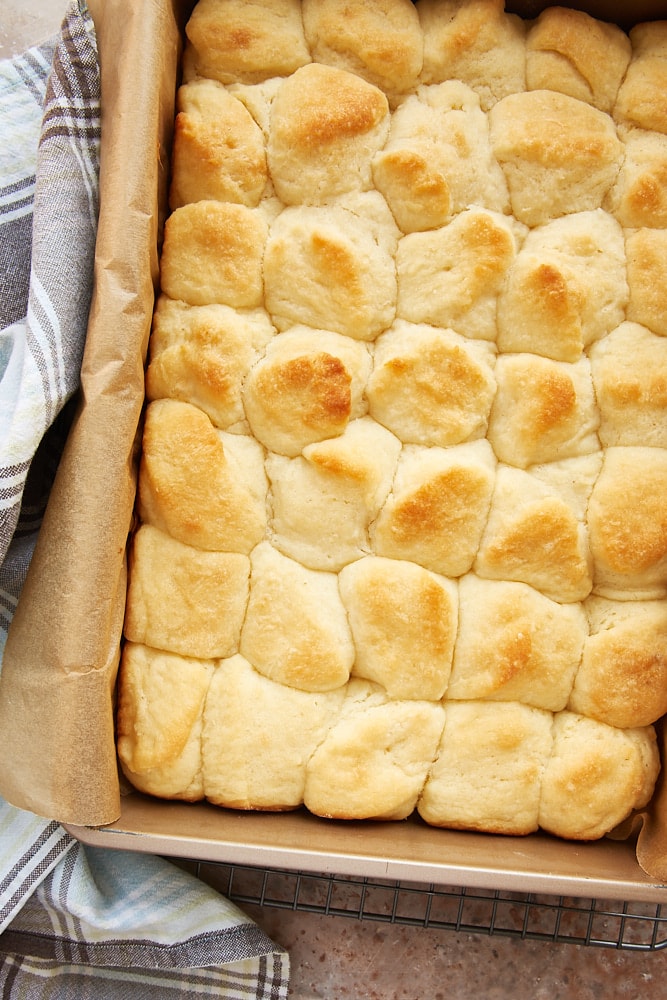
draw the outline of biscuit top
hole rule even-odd
[[[509,95],[489,111],[492,147],[505,172],[509,187],[513,212],[516,218],[531,227],[573,212],[599,208],[615,180],[622,161],[623,147],[612,121],[608,115],[575,98],[551,90],[538,90]]]
[[[268,164],[277,194],[286,205],[320,204],[350,189],[367,189],[371,187],[370,164],[372,156],[384,143],[389,127],[389,111],[386,96],[379,90],[356,76],[333,67],[312,63],[300,69],[282,82],[272,103],[269,140],[267,150]]]
[[[305,40],[299,0],[264,0],[259,4],[248,3],[244,0],[198,0],[186,26],[186,34],[190,51],[186,53],[186,62],[197,75],[214,79],[223,83],[232,83],[238,80],[254,83],[275,76],[286,76],[311,60]]]
[[[351,5],[345,0],[303,0],[302,12],[305,35],[313,60],[355,73],[391,95],[399,95],[412,89],[419,79],[423,61],[423,39],[415,6],[410,0],[374,0],[368,3]]]
[[[557,91],[586,102],[605,112],[611,112],[632,54],[632,46],[626,33],[613,24],[597,20],[583,11],[559,7],[544,9],[528,30],[526,42],[526,83],[529,90],[547,89]]]

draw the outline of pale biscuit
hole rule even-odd
[[[588,211],[601,207],[605,196],[616,180],[623,159],[623,147],[610,116],[573,97],[553,91],[538,90],[510,94],[489,111],[491,146],[505,173],[515,218],[532,227],[574,212]]]
[[[630,32],[633,54],[618,95],[613,113],[615,118],[622,123],[667,135],[667,30],[665,21],[638,23]]]
[[[585,521],[591,493],[601,471],[604,452],[600,450],[580,457],[560,460],[531,466],[529,470],[531,477],[569,505],[578,519]]]
[[[263,134],[245,106],[216,81],[198,79],[180,86],[177,97],[177,111],[172,149],[171,174],[169,201],[172,210],[194,201],[207,200],[229,201],[251,207],[257,206],[264,192],[268,176]]]
[[[298,808],[303,802],[306,766],[312,754],[338,716],[343,702],[345,687],[324,693],[312,693],[272,681],[261,675],[239,654],[220,663],[213,676],[205,703],[202,739],[203,781],[206,798],[212,803],[232,809],[282,811]]]
[[[554,600],[567,603],[583,600],[592,590],[592,562],[586,526],[567,489],[561,491],[556,483],[545,482],[530,472],[507,466],[499,466],[488,520],[473,568],[478,575],[487,579],[515,581],[528,584]]]
[[[302,455],[292,459],[274,454],[267,456],[266,468],[271,484],[271,508],[270,536],[276,547],[309,568],[337,571],[349,562],[370,553],[369,527],[389,493],[401,448],[400,440],[368,416],[349,423],[343,435],[306,446]]]
[[[667,230],[641,228],[628,232],[626,239],[626,247],[629,299],[626,318],[645,326],[660,336],[667,336]]]
[[[591,635],[585,641],[582,662],[577,674],[568,707],[573,711],[619,728],[644,727],[656,722],[667,710],[667,608],[664,601],[614,601],[593,596],[584,603]]]
[[[217,431],[203,412],[190,404],[172,400],[159,400],[149,404],[145,418],[138,488],[138,511],[140,518],[185,543],[199,548],[247,554],[264,535],[267,521],[266,502],[267,485],[261,447],[252,437]]]
[[[403,819],[413,812],[435,752],[444,722],[445,713],[441,704],[424,701],[389,701],[380,688],[370,682],[354,679],[349,683],[345,702],[339,717],[307,764],[304,803],[312,813],[326,818],[393,820]]]
[[[204,411],[218,428],[226,430],[243,421],[245,416],[241,392],[242,384],[253,362],[276,333],[264,310],[238,311],[222,305],[193,306],[159,295],[154,313],[150,341],[150,359],[146,374],[146,396],[150,400],[168,397],[190,403]]]
[[[366,344],[333,332],[297,326],[278,336],[268,345],[266,353],[250,371],[243,384],[243,405],[254,436],[269,450],[292,457],[298,455],[308,444],[342,434],[350,421],[365,415],[367,408],[364,392],[371,367],[371,358]]]
[[[411,0],[375,0],[371,3],[350,5],[346,0],[302,0],[302,13],[305,35],[313,60],[340,68],[356,74],[394,97],[409,91],[416,85],[423,64],[423,37],[417,13]]]
[[[175,210],[166,220],[161,260],[161,290],[171,298],[182,300],[191,305],[223,304],[236,308],[257,308],[263,304],[262,261],[268,229],[266,220],[259,210],[236,204],[207,200],[185,205]]]
[[[597,434],[599,419],[589,360],[584,358],[572,364],[525,353],[499,356],[494,371],[497,387],[490,414],[487,436],[499,461],[521,468],[583,455],[596,451],[600,446]]]
[[[652,599],[667,595],[667,518],[665,514],[665,496],[667,492],[667,450],[640,446],[606,448],[601,472],[592,492],[588,513],[590,544],[595,564],[594,577],[596,594],[623,599]]]
[[[539,823],[542,828],[560,837],[582,840],[594,840],[610,832],[634,810],[645,806],[651,794],[659,769],[659,758],[654,730],[650,727],[621,730],[565,710],[554,718],[553,751],[543,775],[539,814]]]
[[[496,317],[497,299],[517,251],[517,230],[506,216],[476,208],[471,208],[462,212],[447,225],[434,231],[409,233],[400,240],[396,254],[396,268],[398,279],[398,317],[416,323],[425,323],[452,329],[467,337],[493,341],[496,337]]]
[[[599,436],[603,447],[626,445],[643,445],[667,449],[667,341],[639,324],[626,322],[592,347],[590,354],[593,381],[600,414]]]
[[[458,598],[456,585],[450,580],[432,573],[412,562],[378,557],[365,557],[347,566],[339,574],[340,593],[349,618],[355,649],[355,658],[352,674],[379,683],[391,699],[421,699],[437,701],[442,698],[447,687],[456,635]]]
[[[504,0],[418,0],[416,5],[424,35],[424,63],[422,79],[426,83],[436,83],[453,78],[461,80],[479,92],[482,106],[486,110],[502,97],[525,88],[525,23],[517,17],[506,13]]]
[[[379,243],[371,223],[343,206],[309,206],[286,208],[271,225],[264,262],[265,303],[274,323],[281,331],[296,323],[328,329],[365,341],[372,340],[394,320],[396,305],[396,274],[391,248]],[[395,224],[387,207],[387,226],[391,233]]]
[[[304,36],[300,0],[261,0],[251,3],[246,0],[198,0],[186,25],[187,46],[186,60],[191,72],[229,84],[237,80],[251,83],[277,76],[286,76],[310,61],[310,54]]]
[[[624,137],[625,155],[617,182],[609,193],[606,206],[625,228],[667,228],[667,136],[654,132],[648,132],[638,129],[631,129]]]
[[[599,20],[584,11],[555,6],[545,9],[529,27],[526,39],[526,87],[530,90],[546,89],[560,92],[589,103],[604,112],[611,112],[632,54],[631,42],[626,33],[616,25]]]
[[[341,686],[348,680],[354,657],[354,646],[345,609],[341,601],[336,574],[310,570],[276,550],[267,542],[262,542],[252,551],[249,600],[240,638],[240,653],[263,675],[282,684],[308,691],[327,691]]]
[[[551,748],[552,714],[517,702],[447,701],[445,705],[446,721],[436,760],[431,770],[418,804],[418,812],[427,823],[436,826],[511,835],[525,835],[537,830],[541,779]]]
[[[393,114],[388,140],[372,161],[373,178],[376,188],[384,195],[401,230],[405,233],[439,228],[449,222],[453,216],[474,204],[499,212],[509,210],[509,196],[503,173],[491,152],[487,120],[475,91],[459,81],[452,80],[438,85],[420,87],[417,94],[406,98]]]
[[[450,330],[398,321],[375,342],[373,369],[366,386],[370,414],[406,443],[441,446],[453,445],[484,436],[496,387],[493,368],[495,356],[490,346],[483,342],[471,341]]]
[[[134,535],[130,551],[130,578],[127,595],[124,634],[127,639],[163,650],[201,658],[228,656],[237,651],[247,601],[250,564],[247,556],[238,553],[206,551],[183,544],[148,524],[142,524]]]
[[[468,572],[473,564],[488,515],[495,482],[496,461],[488,441],[480,440],[471,443],[445,448],[404,447],[400,456],[391,493],[371,528],[371,538],[374,550],[378,555],[415,562],[435,572],[454,578]]]
[[[117,748],[122,770],[136,788],[162,797],[197,801],[203,797],[201,738],[203,708],[214,669],[214,661],[184,657],[128,642],[124,647],[119,671],[117,721]]]
[[[371,158],[384,145],[389,129],[389,111],[387,99],[383,92],[351,73],[329,66],[312,63],[303,67],[282,82],[272,102],[267,158],[275,193],[287,205],[323,204],[350,190],[359,189],[366,190],[372,187]]]
[[[576,362],[589,345],[610,331],[624,319],[629,296],[624,237],[619,223],[603,209],[577,213],[553,221],[529,231],[508,273],[506,285],[498,299],[497,325],[497,347],[502,352],[530,352],[561,361]]]
[[[459,581],[459,629],[447,695],[447,699],[513,701],[550,711],[559,711],[566,707],[588,633],[587,619],[580,604],[559,604],[523,583],[485,580],[469,573]]]

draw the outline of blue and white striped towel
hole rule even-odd
[[[100,87],[94,27],[84,0],[71,0],[59,38],[0,64],[0,664],[8,627],[19,597],[69,423],[71,403],[77,390],[91,295],[98,205],[98,160],[100,129]],[[20,810],[0,799],[0,994],[5,998],[70,1000],[201,996],[277,1000],[288,997],[289,959],[243,912],[200,881],[163,859],[141,854],[85,848],[59,825]]]

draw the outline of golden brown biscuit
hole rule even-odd
[[[522,468],[529,466],[588,454],[600,448],[597,433],[599,417],[592,381],[590,363],[586,358],[571,364],[526,353],[499,356],[494,371],[497,387],[490,414],[487,436],[499,461]]]
[[[140,790],[162,797],[195,801],[203,797],[201,740],[203,707],[214,670],[214,661],[179,656],[132,643],[124,645],[118,683],[117,740],[118,755],[124,772],[133,785]]]
[[[373,369],[366,386],[370,414],[406,443],[440,446],[454,445],[484,436],[496,387],[493,369],[495,356],[490,346],[485,343],[469,340],[452,331],[422,324],[414,324],[398,321],[375,341]]]
[[[620,123],[638,127],[667,135],[667,21],[637,24],[630,32],[633,53],[614,108],[614,116]]]
[[[204,551],[179,542],[148,524],[142,524],[134,536],[130,554],[130,580],[128,589],[124,632],[127,639],[163,650],[201,658],[229,656],[238,650],[241,627],[246,610],[250,564],[247,556],[236,553]]]
[[[423,785],[443,728],[445,713],[441,704],[424,701],[390,701],[376,684],[358,679],[349,682],[345,701],[339,717],[307,763],[304,802],[309,810],[319,816],[342,819],[403,819],[412,813]]]
[[[444,225],[454,216],[472,204],[504,213],[509,209],[509,197],[503,173],[491,152],[487,119],[480,107],[479,96],[462,82],[453,80],[437,85],[420,87],[417,94],[406,98],[393,114],[388,139],[383,148],[372,160],[374,186],[384,195],[401,230],[405,233],[434,229]]]
[[[505,95],[525,89],[525,24],[517,17],[505,12],[503,0],[417,0],[416,6],[424,34],[424,65],[422,78],[425,83],[434,83],[453,78],[461,80],[478,91],[485,111]]]
[[[625,32],[614,24],[602,21],[583,11],[554,6],[544,10],[529,27],[526,39],[526,85],[529,90],[549,89],[557,91],[586,102],[605,112],[611,112],[632,53],[630,40]]]
[[[295,324],[328,329],[365,341],[372,340],[393,321],[396,305],[396,277],[392,250],[395,224],[386,204],[385,235],[378,240],[375,222],[341,205],[325,206],[299,206],[285,209],[272,224],[267,244],[264,265],[265,303],[274,323],[282,331]]]
[[[667,710],[667,608],[664,601],[614,601],[592,596],[583,604],[589,621],[590,634],[584,645],[582,662],[577,674],[568,706],[570,710],[620,728],[644,727],[656,722]]]
[[[523,583],[484,580],[471,573],[459,580],[459,628],[447,695],[448,700],[474,700],[514,701],[550,711],[561,711],[567,704],[588,632],[587,619],[579,603],[559,604]]]
[[[350,5],[346,0],[302,0],[302,13],[305,35],[312,57],[316,61],[352,72],[392,95],[399,95],[414,88],[422,68],[423,58],[423,37],[417,13],[411,0],[373,0],[367,3]]]
[[[267,456],[266,469],[271,485],[270,501],[272,514],[269,535],[276,547],[309,568],[336,572],[349,562],[370,553],[369,528],[389,493],[402,444],[396,437],[368,416],[349,423],[343,435],[306,446],[302,455],[292,459],[274,454]]]
[[[275,334],[275,330],[263,310],[239,311],[223,305],[193,306],[159,295],[154,314],[150,342],[150,360],[146,375],[146,394],[148,399],[171,398],[194,404],[203,410],[218,428],[227,429],[242,422],[245,416],[241,392],[243,381],[255,359]]]
[[[624,137],[625,155],[617,182],[610,191],[606,206],[625,228],[667,228],[667,136],[654,132],[647,132],[637,128],[629,131]]]
[[[424,323],[451,329],[467,337],[493,341],[496,337],[496,317],[497,299],[516,253],[517,230],[505,216],[478,208],[471,208],[457,215],[450,224],[433,231],[411,233],[401,238],[396,255],[396,267],[398,279],[397,317],[415,323]]]
[[[508,273],[507,282],[498,300],[497,325],[497,347],[502,352],[532,352],[558,361],[577,362],[589,345],[610,331],[624,319],[629,295],[627,281],[624,237],[619,223],[605,211],[599,209],[589,212],[577,212],[529,231]]]
[[[367,557],[346,566],[339,574],[340,593],[349,618],[355,649],[355,661],[351,674],[379,683],[391,699],[420,699],[437,701],[444,695],[450,671],[457,627],[457,587],[452,581],[432,573],[412,562],[378,557]]]
[[[667,490],[667,450],[639,446],[606,448],[600,476],[593,489],[589,505],[588,518],[591,551],[594,559],[595,592],[607,597],[651,599],[667,595],[667,517],[664,500]]]
[[[385,94],[359,77],[342,69],[312,63],[303,67],[284,80],[276,93],[271,106],[269,139],[267,150],[268,164],[274,188],[279,198],[287,205],[323,204],[350,190],[367,190],[372,187],[371,158],[384,145],[389,129],[389,108]]]
[[[310,570],[276,550],[267,542],[262,542],[252,551],[249,601],[240,637],[240,652],[263,675],[282,684],[308,691],[326,691],[342,686],[348,679],[354,658],[354,647],[347,616],[339,592],[336,574]]]
[[[166,220],[161,261],[161,282],[163,292],[171,298],[183,300],[190,305],[224,304],[236,308],[256,308],[263,304],[262,261],[268,226],[261,211],[236,204],[207,200],[185,205],[175,210]]]
[[[636,323],[625,322],[592,347],[590,354],[592,374],[600,417],[599,437],[603,447],[626,445],[643,445],[662,448],[667,447],[667,340],[654,334],[646,328]]]
[[[571,213],[598,209],[616,179],[623,158],[623,147],[610,116],[573,97],[550,90],[538,90],[508,95],[489,111],[492,148],[504,171],[509,188],[513,214],[521,222],[532,227]]]
[[[496,703],[477,701],[448,701],[445,706],[445,727],[436,758],[418,803],[418,812],[428,824],[450,828],[475,830],[514,835],[525,835],[537,830],[541,779],[551,748],[552,713],[515,702]]]
[[[214,804],[234,809],[280,811],[295,809],[302,804],[305,784],[305,770],[311,756],[337,718],[344,698],[345,687],[324,693],[311,693],[275,682],[261,675],[240,654],[221,662],[214,672],[204,707],[202,741],[203,785],[206,798]]]
[[[628,232],[626,239],[626,247],[629,293],[629,301],[626,318],[647,327],[659,336],[667,336],[667,230],[642,228]]]
[[[554,718],[553,751],[543,774],[539,814],[539,825],[556,836],[581,840],[597,839],[611,831],[634,810],[644,807],[651,796],[659,768],[659,759],[653,727],[622,730],[565,710]]]
[[[338,334],[299,326],[277,336],[268,346],[265,356],[252,368],[243,384],[243,404],[253,434],[269,450],[292,457],[296,456],[310,443],[342,434],[350,421],[365,415],[367,408],[364,392],[371,367],[370,355],[366,344]]]
[[[266,480],[261,446],[252,437],[217,431],[203,412],[190,404],[172,400],[158,400],[148,405],[144,426],[138,488],[138,512],[142,521],[151,524],[180,541],[198,548],[247,554],[263,536],[266,528]]]
[[[304,36],[299,0],[261,0],[251,3],[246,0],[198,0],[186,26],[186,34],[188,42],[187,63],[193,73],[227,83],[239,80],[251,83],[277,76],[286,76],[311,60]]]
[[[473,569],[476,573],[486,579],[523,582],[542,592],[553,600],[568,603],[584,599],[592,589],[592,563],[586,527],[569,491],[557,482],[550,483],[529,472],[507,466],[499,466],[489,517]]]
[[[263,134],[245,106],[216,81],[197,79],[179,87],[172,153],[170,196],[170,206],[172,210],[190,202],[205,200],[229,201],[251,207],[257,206],[264,192],[268,176]]]
[[[456,578],[467,572],[473,564],[488,515],[495,481],[496,461],[488,441],[478,441],[443,449],[405,446],[400,455],[392,490],[371,528],[372,546],[378,555],[415,562],[437,573]]]

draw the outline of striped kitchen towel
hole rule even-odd
[[[0,64],[0,665],[6,634],[21,590],[68,427],[82,358],[92,287],[98,204],[98,161],[100,130],[100,87],[94,27],[84,0],[70,0],[59,37]],[[80,844],[61,827],[0,801],[0,996],[28,1000],[106,998],[211,997],[277,1000],[288,997],[289,959],[241,910],[190,874],[164,859],[138,853],[95,849]]]

